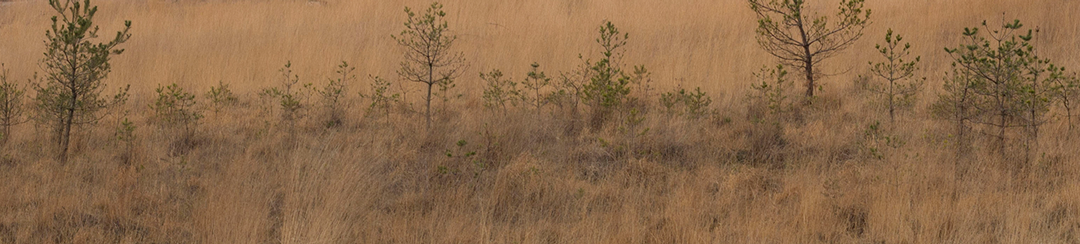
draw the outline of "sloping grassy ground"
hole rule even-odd
[[[753,16],[743,2],[677,1],[661,4],[645,1],[608,2],[571,0],[550,2],[446,2],[452,27],[461,35],[460,47],[472,65],[467,74],[498,67],[520,80],[533,60],[552,75],[578,65],[577,54],[594,55],[595,29],[602,19],[610,19],[631,35],[625,63],[648,65],[659,90],[700,85],[714,97],[715,114],[694,120],[663,114],[654,97],[639,97],[648,132],[634,137],[620,130],[628,112],[621,111],[600,129],[590,128],[588,111],[548,106],[541,112],[518,107],[503,115],[480,106],[480,81],[470,74],[461,78],[458,91],[466,97],[438,107],[436,126],[426,131],[418,106],[395,105],[390,116],[363,113],[363,101],[354,92],[367,90],[367,80],[351,84],[345,125],[323,129],[318,108],[292,128],[281,122],[273,104],[254,95],[259,88],[276,85],[276,70],[290,58],[304,81],[321,84],[341,59],[357,65],[360,73],[393,77],[399,57],[388,35],[399,32],[403,6],[423,7],[426,2],[174,1],[101,1],[99,22],[106,33],[131,18],[134,36],[125,53],[117,57],[110,84],[133,84],[133,98],[124,109],[138,127],[131,144],[115,139],[116,115],[79,131],[73,161],[62,165],[51,158],[55,150],[44,128],[21,124],[0,155],[0,243],[1074,243],[1080,240],[1080,190],[1077,135],[1060,122],[1049,124],[1029,162],[1001,156],[979,140],[969,156],[959,161],[952,152],[948,124],[932,118],[927,111],[949,62],[941,47],[956,45],[961,28],[1004,16],[1042,27],[1037,45],[1058,62],[1074,68],[1078,26],[1070,16],[1079,5],[1073,2],[951,1],[870,2],[876,20],[861,43],[826,66],[834,72],[818,102],[798,110],[777,129],[748,120],[750,72],[772,61],[753,43]],[[907,36],[923,59],[929,88],[918,105],[892,125],[874,96],[857,91],[851,82],[873,56],[866,55],[888,26]],[[157,84],[178,83],[201,94],[220,79],[233,84],[241,102],[217,112],[207,111],[194,137],[183,139],[151,122],[148,107]],[[20,81],[34,73],[49,15],[41,2],[13,2],[0,8],[0,58]],[[418,85],[394,86],[407,91],[406,102],[418,103]],[[885,136],[901,140],[901,145],[882,141]]]

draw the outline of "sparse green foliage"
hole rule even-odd
[[[518,100],[522,94],[521,90],[517,88],[517,83],[508,78],[503,79],[503,73],[499,70],[495,69],[487,73],[481,73],[480,77],[485,83],[483,94],[484,106],[490,109],[501,109],[504,114],[507,110],[507,104],[513,106],[517,106]]]
[[[427,95],[425,96],[426,108],[425,116],[427,121],[427,128],[431,127],[431,106],[433,87],[438,84],[441,93],[446,101],[450,89],[454,87],[453,82],[463,68],[464,62],[463,53],[450,51],[457,37],[448,31],[448,24],[444,19],[446,14],[442,9],[442,4],[435,2],[421,15],[414,12],[409,8],[404,8],[409,20],[405,23],[405,28],[399,35],[391,36],[401,46],[405,49],[404,56],[405,60],[401,62],[401,69],[397,72],[404,80],[421,83],[427,85]]]
[[[1033,33],[1030,29],[1025,36],[1014,33],[1023,27],[1018,19],[1011,22],[1006,22],[998,29],[988,32],[980,32],[978,28],[964,28],[965,43],[956,48],[945,48],[954,59],[952,75],[945,83],[946,94],[943,94],[935,107],[939,113],[944,114],[957,123],[957,134],[962,135],[967,127],[967,122],[990,129],[998,141],[999,148],[1004,148],[1008,130],[1015,128],[1027,128],[1029,138],[1038,138],[1038,126],[1043,123],[1054,91],[1053,78],[1062,76],[1063,69],[1058,68],[1045,59],[1040,59],[1035,53],[1035,48],[1032,44]],[[989,28],[985,21],[981,24],[985,28]]]
[[[591,75],[586,83],[582,85],[581,90],[582,99],[592,107],[593,112],[590,124],[594,130],[601,128],[614,109],[627,102],[631,91],[630,86],[633,78],[622,71],[621,61],[622,55],[620,48],[625,46],[628,34],[621,32],[608,20],[599,28],[600,36],[596,41],[602,48],[602,58],[594,63],[588,60],[584,61],[589,68]]]
[[[225,107],[226,106],[231,106],[237,104],[239,100],[231,90],[230,91],[229,85],[219,80],[219,84],[215,87],[215,86],[210,87],[210,90],[203,96],[209,100],[211,108],[216,112]]]
[[[971,120],[977,115],[974,105],[973,83],[967,81],[974,79],[969,72],[954,72],[948,74],[944,81],[943,88],[944,92],[938,95],[938,100],[933,104],[931,109],[936,117],[948,119],[953,124],[954,136],[954,145],[957,155],[961,155],[966,152]]]
[[[195,110],[195,95],[187,92],[174,83],[170,85],[163,87],[159,85],[156,90],[157,96],[156,102],[148,107],[154,111],[154,118],[163,126],[177,126],[187,131],[193,130],[195,125],[202,115]]]
[[[531,91],[532,97],[528,97],[528,93],[521,93],[522,100],[533,105],[537,113],[538,113],[547,102],[544,95],[540,91],[549,86],[551,79],[547,77],[545,73],[539,70],[539,64],[534,62],[531,66],[532,68],[522,83],[526,91]]]
[[[371,99],[366,109],[368,114],[378,109],[383,110],[386,116],[390,116],[390,109],[393,103],[398,102],[401,96],[399,93],[393,93],[390,91],[391,83],[388,81],[377,76],[369,76],[372,82],[371,85],[371,95],[360,94],[361,97]]]
[[[546,95],[544,99],[560,108],[568,108],[572,111],[576,112],[581,99],[583,96],[583,84],[592,76],[591,69],[589,69],[587,61],[583,61],[579,66],[572,71],[560,73],[558,82],[553,85],[555,89]],[[579,55],[579,59],[583,58]]]
[[[791,104],[788,100],[787,91],[793,84],[786,79],[787,73],[783,65],[777,65],[776,68],[763,67],[759,72],[752,74],[759,80],[760,84],[752,84],[751,87],[754,91],[750,96],[751,103],[750,116],[752,121],[759,122],[763,122],[767,120],[771,120],[776,123],[783,119],[783,114],[790,109]]]
[[[637,142],[640,137],[646,135],[650,130],[650,128],[642,128],[645,119],[644,113],[635,108],[630,108],[626,115],[622,125],[617,130],[624,135],[625,145],[625,152],[628,157],[633,157],[637,152]]]
[[[479,177],[480,175],[487,167],[483,160],[480,159],[476,150],[472,150],[467,147],[468,143],[466,140],[460,140],[455,143],[456,147],[452,149],[446,149],[445,154],[449,160],[454,160],[467,161],[474,167],[473,172],[473,177]],[[461,171],[457,169],[451,169],[445,166],[439,166],[436,171],[442,175],[453,173],[455,174]]]
[[[900,44],[903,38],[898,34],[894,36],[892,29],[888,29],[885,38],[885,43],[883,47],[880,43],[874,47],[887,60],[879,63],[870,62],[871,67],[870,71],[875,75],[887,81],[884,85],[870,86],[870,90],[882,95],[888,106],[890,122],[895,122],[895,113],[898,108],[909,108],[914,102],[915,97],[924,83],[925,78],[917,80],[911,80],[918,69],[917,65],[920,60],[920,56],[916,56],[913,60],[905,60],[910,54],[909,48],[912,46],[908,43]]]
[[[628,34],[622,33],[610,22],[605,22],[600,29],[600,37],[596,41],[603,49],[602,53],[603,57],[598,61],[594,63],[589,63],[593,74],[588,83],[584,84],[582,91],[584,100],[588,101],[594,106],[608,110],[623,103],[630,92],[629,84],[632,79],[624,73],[619,65],[622,54],[620,48],[626,45],[626,41]]]
[[[891,135],[887,133],[879,121],[874,121],[874,123],[868,125],[863,132],[864,140],[861,144],[865,153],[878,160],[884,159],[886,151],[898,148],[905,145],[906,141],[896,135]]]
[[[661,94],[660,99],[660,103],[665,109],[668,115],[683,115],[690,119],[698,119],[704,116],[708,113],[708,108],[712,102],[711,98],[704,92],[701,91],[700,87],[695,88],[693,91],[689,91],[684,88],[679,87],[673,91]]]
[[[354,81],[357,77],[351,72],[355,71],[355,67],[350,67],[347,62],[342,61],[335,72],[339,77],[329,79],[327,84],[320,88],[312,88],[317,95],[319,95],[321,105],[326,113],[324,123],[326,127],[333,127],[341,124],[345,113],[342,102],[347,88],[347,83]]]
[[[757,40],[760,46],[768,53],[780,59],[780,63],[797,68],[803,72],[806,82],[806,97],[811,99],[814,95],[814,90],[819,88],[815,81],[821,74],[820,70],[815,70],[823,60],[834,56],[841,51],[849,47],[862,36],[863,30],[867,24],[871,11],[863,7],[864,0],[840,0],[839,10],[831,26],[827,16],[818,16],[806,10],[806,0],[748,0],[750,7],[757,15],[758,22],[757,33]]]
[[[123,29],[106,43],[90,43],[91,39],[97,38],[98,27],[94,25],[93,20],[98,8],[91,5],[89,0],[80,3],[74,0],[50,0],[49,3],[59,16],[53,16],[51,29],[46,32],[46,50],[40,64],[45,74],[44,83],[36,86],[37,95],[36,99],[39,122],[54,127],[60,147],[59,157],[61,161],[66,161],[73,125],[92,123],[101,119],[100,110],[114,104],[126,97],[126,88],[122,90],[112,101],[100,95],[105,86],[104,81],[111,69],[110,61],[111,55],[120,55],[124,50],[115,48],[129,39],[130,21],[125,21]]]
[[[310,87],[311,83],[305,84],[300,84],[298,75],[294,74],[291,68],[291,62],[288,62],[279,72],[281,75],[281,86],[268,88],[264,89],[260,94],[261,96],[277,100],[282,112],[282,119],[291,125],[302,116],[301,114],[303,106],[302,100],[307,96],[299,86]]]
[[[117,126],[116,130],[114,134],[118,142],[121,143],[124,148],[122,154],[122,160],[129,164],[132,160],[133,154],[134,154],[135,142],[136,137],[134,132],[135,132],[136,127],[132,121],[125,117]]]
[[[129,118],[124,118],[122,122],[119,124],[115,133],[117,140],[130,144],[134,143],[135,136],[134,133],[136,127],[133,122],[128,119]]]
[[[650,97],[650,93],[653,89],[652,84],[651,74],[644,65],[634,66],[634,70],[633,75],[631,78],[631,84],[637,87],[637,93],[643,101],[649,101]]]
[[[0,145],[6,142],[11,135],[10,127],[24,122],[23,113],[24,109],[23,98],[25,91],[25,87],[20,88],[17,83],[8,80],[8,70],[0,64],[0,128]]]
[[[1070,130],[1074,129],[1073,116],[1072,111],[1075,101],[1080,98],[1080,79],[1074,74],[1069,76],[1052,77],[1054,87],[1052,89],[1057,91],[1056,97],[1060,102],[1063,108],[1066,112],[1065,116]]]

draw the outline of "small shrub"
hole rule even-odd
[[[559,82],[554,84],[554,90],[545,95],[545,100],[550,103],[560,108],[568,108],[575,112],[583,96],[583,88],[582,84],[592,76],[591,71],[587,66],[587,62],[582,62],[582,64],[572,71],[560,73]]]
[[[295,121],[301,117],[302,101],[305,96],[300,86],[310,87],[310,84],[301,84],[299,81],[299,76],[293,73],[291,69],[291,62],[287,62],[285,66],[278,71],[281,75],[281,85],[278,87],[265,88],[260,94],[260,96],[274,100],[279,104],[282,112],[281,119],[291,126],[295,125]]]
[[[487,73],[481,73],[480,77],[485,83],[483,94],[484,106],[490,109],[501,109],[503,113],[506,113],[508,103],[512,106],[517,106],[518,100],[522,95],[521,90],[517,88],[517,83],[508,78],[503,80],[503,73],[499,70],[495,69]]]
[[[156,90],[158,96],[154,104],[150,104],[150,108],[154,111],[154,119],[158,122],[166,136],[173,139],[170,149],[170,153],[177,155],[183,154],[193,147],[195,143],[194,139],[197,122],[203,116],[194,109],[196,103],[195,99],[195,95],[187,92],[174,83],[168,86],[163,87],[159,86]],[[125,126],[122,122],[121,127],[126,130]]]
[[[866,129],[863,132],[864,140],[861,145],[865,153],[871,157],[880,160],[884,159],[886,151],[902,147],[907,143],[897,135],[893,135],[886,132],[879,121],[875,121],[874,123],[867,125]]]
[[[1074,103],[1080,98],[1080,79],[1075,74],[1069,75],[1059,74],[1058,77],[1053,77],[1049,78],[1053,81],[1053,88],[1050,89],[1057,91],[1054,95],[1059,101],[1066,113],[1065,115],[1069,130],[1071,131],[1075,126],[1073,119],[1073,115],[1072,111],[1075,105]]]
[[[635,108],[631,108],[627,113],[623,122],[623,125],[618,128],[619,132],[624,135],[626,155],[631,158],[638,154],[637,149],[637,142],[640,137],[646,135],[651,129],[647,127],[643,128],[643,126],[645,119],[644,113]]]
[[[156,90],[157,96],[155,103],[150,105],[150,109],[154,111],[154,118],[164,126],[178,126],[185,130],[193,130],[197,122],[203,116],[194,109],[196,103],[194,94],[189,93],[180,88],[176,83],[163,87],[159,85]]]
[[[604,57],[590,66],[593,75],[588,82],[583,87],[584,100],[589,101],[592,106],[601,107],[605,109],[609,109],[623,103],[630,92],[629,84],[632,78],[625,74],[617,64],[618,60],[612,60],[621,57],[617,51],[626,44],[627,35],[625,34],[620,37],[619,32],[609,21],[606,25],[601,27],[601,38],[597,40],[604,50],[602,53]]]
[[[134,131],[136,127],[133,122],[128,119],[129,118],[124,118],[120,124],[119,124],[115,133],[116,139],[119,141],[124,142],[129,145],[133,143],[135,138]]]
[[[135,142],[136,138],[134,132],[136,128],[133,122],[128,119],[129,118],[124,118],[117,127],[115,132],[116,140],[122,143],[124,147],[122,154],[122,160],[126,163],[131,163],[134,152]]]
[[[547,77],[545,73],[539,70],[539,64],[534,62],[531,66],[532,70],[528,72],[525,80],[521,83],[525,88],[525,89],[531,93],[532,97],[528,97],[529,94],[521,92],[522,100],[535,107],[537,114],[548,101],[540,91],[551,85],[551,79]]]
[[[231,90],[229,87],[229,85],[219,80],[219,84],[215,87],[215,86],[210,87],[210,90],[203,96],[208,100],[213,111],[217,112],[221,109],[227,106],[232,106],[237,104],[239,100]]]
[[[328,127],[333,127],[341,124],[344,116],[344,110],[342,102],[347,87],[346,84],[356,79],[352,73],[356,67],[350,67],[348,63],[342,61],[342,64],[337,66],[336,74],[340,76],[335,79],[329,79],[328,83],[323,88],[312,88],[315,93],[319,95],[321,104],[326,114],[324,124]]]
[[[484,160],[477,156],[479,154],[475,149],[467,148],[468,142],[465,140],[460,140],[455,143],[456,147],[453,150],[449,149],[445,149],[445,154],[450,161],[457,161],[454,163],[460,166],[466,163],[472,167],[472,177],[479,177],[488,167]],[[460,168],[456,167],[452,169],[446,166],[440,166],[437,171],[440,175],[444,175],[452,173],[461,173]]]
[[[582,87],[582,99],[588,103],[593,109],[590,125],[594,129],[600,129],[616,107],[626,103],[631,90],[630,85],[632,78],[623,72],[619,62],[622,56],[620,48],[626,45],[628,34],[622,33],[609,21],[600,27],[600,37],[596,42],[601,45],[603,57],[598,61],[593,63],[588,60],[584,61],[591,71],[592,76]]]
[[[637,95],[640,96],[641,101],[649,101],[651,93],[653,89],[652,85],[651,72],[649,72],[645,66],[641,65],[642,66],[634,66],[634,70],[633,75],[631,78],[631,85],[634,85],[637,89]]]
[[[8,70],[0,64],[0,128],[0,145],[7,141],[11,134],[10,127],[25,122],[25,120],[22,115],[24,110],[23,98],[25,91],[25,87],[20,88],[17,83],[8,81]]]
[[[666,112],[669,116],[681,115],[691,119],[698,119],[708,114],[708,108],[711,104],[712,100],[706,93],[701,91],[700,87],[695,88],[692,92],[680,87],[673,91],[661,94],[660,101],[661,105],[665,108]]]
[[[388,118],[392,104],[400,100],[401,94],[397,93],[393,93],[390,91],[391,83],[388,81],[377,76],[369,76],[372,82],[371,85],[371,91],[370,95],[360,94],[360,97],[369,99],[370,101],[366,109],[366,114],[372,114],[376,110],[382,110]]]
[[[582,102],[583,92],[583,84],[592,76],[591,71],[587,66],[587,62],[583,62],[578,67],[571,71],[561,73],[557,81],[553,86],[554,90],[545,95],[545,101],[557,107],[553,112],[553,116],[559,119],[560,126],[564,135],[571,136],[576,135],[584,128],[581,124],[581,116],[579,108]]]
[[[758,123],[762,123],[766,121],[771,121],[777,125],[782,120],[784,113],[788,111],[792,105],[788,100],[787,91],[793,84],[787,80],[786,75],[788,74],[782,65],[777,65],[776,68],[763,67],[759,72],[753,74],[761,84],[752,84],[751,86],[754,91],[750,95],[750,107],[748,115],[751,121]]]

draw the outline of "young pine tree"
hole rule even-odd
[[[453,81],[463,69],[464,61],[463,54],[459,52],[452,52],[451,48],[458,37],[449,33],[448,23],[444,20],[446,14],[442,9],[442,5],[435,1],[421,16],[406,7],[405,11],[408,17],[404,30],[398,35],[391,36],[401,46],[405,49],[404,58],[400,65],[399,75],[405,80],[425,84],[427,89],[425,100],[425,116],[428,128],[431,128],[431,106],[433,87],[438,85],[442,94],[446,94],[453,85]]]
[[[633,79],[623,71],[620,63],[622,55],[620,48],[626,45],[627,33],[622,33],[608,20],[599,28],[600,37],[595,41],[602,46],[602,56],[600,60],[594,63],[586,60],[592,75],[586,83],[582,85],[582,100],[589,104],[593,111],[590,123],[593,129],[600,129],[607,119],[618,106],[625,103],[631,90],[629,86]]]
[[[526,79],[520,83],[524,86],[528,94],[524,93],[522,94],[523,100],[527,102],[536,109],[536,113],[538,114],[543,106],[546,102],[545,96],[540,92],[551,84],[551,79],[547,77],[545,73],[539,70],[540,65],[535,62],[530,66],[532,67],[531,71],[527,73]],[[531,97],[527,96],[531,94]]]
[[[391,107],[394,103],[399,102],[402,95],[399,93],[394,93],[390,90],[391,86],[390,82],[378,76],[369,75],[369,77],[372,82],[370,86],[371,92],[370,94],[360,94],[360,97],[369,99],[369,102],[365,112],[370,115],[375,115],[374,110],[382,110],[384,115],[390,117]]]
[[[344,96],[347,88],[347,84],[357,79],[356,76],[351,72],[355,71],[355,67],[350,67],[347,62],[342,61],[335,72],[338,77],[328,79],[328,83],[324,86],[320,88],[312,88],[315,94],[319,95],[320,102],[324,110],[325,116],[324,125],[329,128],[343,124],[345,110],[344,105]]]
[[[957,135],[964,134],[968,125],[976,125],[986,128],[989,134],[995,137],[1000,152],[1004,155],[1005,143],[1010,131],[1017,128],[1027,128],[1027,135],[1033,139],[1038,137],[1038,126],[1044,122],[1046,113],[1056,88],[1053,84],[1053,77],[1060,77],[1063,70],[1036,56],[1032,42],[1032,30],[1028,30],[1026,36],[1015,33],[1023,27],[1018,19],[1011,22],[1005,22],[1000,28],[987,32],[980,32],[978,28],[966,28],[963,35],[966,42],[955,48],[945,48],[953,58],[952,75],[946,82],[944,87],[946,92],[935,106],[941,112],[957,123]],[[989,28],[984,20],[982,27]]]
[[[17,83],[8,81],[8,70],[0,64],[0,146],[9,140],[11,135],[11,131],[10,127],[21,123],[25,121],[22,116],[24,109],[23,98],[25,91],[25,87],[20,88]]]
[[[806,89],[805,96],[811,99],[818,86],[816,78],[820,77],[819,65],[822,61],[835,55],[848,48],[863,35],[863,30],[868,23],[871,11],[863,7],[864,0],[841,0],[838,12],[832,22],[825,16],[818,15],[806,9],[807,0],[748,0],[751,8],[758,16],[757,40],[762,49],[779,59],[782,64],[799,69],[804,76]]]
[[[886,60],[879,63],[870,62],[872,74],[886,81],[883,87],[882,86],[872,87],[871,90],[882,95],[887,103],[890,121],[895,123],[896,111],[898,107],[905,107],[913,102],[915,96],[920,89],[925,79],[911,81],[918,69],[917,65],[921,59],[918,55],[912,60],[904,60],[910,56],[910,43],[904,43],[901,47],[902,36],[894,34],[892,29],[888,29],[885,38],[885,45],[878,44],[874,47]]]
[[[517,83],[508,78],[503,78],[503,74],[499,69],[495,69],[487,73],[481,73],[480,77],[486,84],[483,93],[484,106],[490,109],[500,109],[502,113],[506,113],[508,104],[512,106],[517,106],[518,100],[522,96],[522,91],[517,88]]]
[[[104,80],[111,70],[110,60],[112,56],[121,54],[123,50],[116,47],[132,37],[129,33],[131,22],[125,21],[124,28],[108,41],[103,43],[92,43],[91,40],[97,38],[98,27],[92,22],[98,9],[87,0],[81,3],[75,0],[50,0],[49,4],[57,12],[58,16],[53,16],[51,29],[46,32],[46,50],[40,64],[45,74],[44,83],[35,87],[37,94],[36,98],[39,122],[53,127],[60,149],[58,156],[61,162],[66,162],[73,126],[95,122],[101,119],[98,111],[124,100],[127,89],[123,89],[111,100],[102,95],[105,85]]]

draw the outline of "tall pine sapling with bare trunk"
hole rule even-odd
[[[45,74],[44,83],[35,86],[39,122],[53,126],[60,149],[58,156],[61,162],[66,162],[73,126],[95,122],[101,119],[100,110],[124,100],[127,91],[125,87],[111,100],[101,95],[105,85],[104,81],[111,69],[110,60],[112,56],[121,54],[123,50],[116,47],[129,39],[130,21],[125,21],[123,29],[107,42],[101,43],[93,43],[89,40],[97,38],[98,27],[94,25],[93,20],[98,8],[91,5],[89,0],[81,2],[73,0],[50,0],[49,4],[57,12],[58,16],[53,16],[51,29],[46,32],[46,50],[40,64]]]
[[[917,65],[921,59],[918,55],[912,60],[904,60],[910,56],[910,51],[911,45],[905,42],[901,47],[902,36],[898,34],[894,36],[893,29],[888,29],[885,38],[885,45],[878,44],[874,47],[886,60],[879,63],[870,62],[872,74],[887,81],[883,86],[877,86],[871,87],[871,90],[882,95],[885,99],[888,107],[890,122],[895,122],[896,110],[900,107],[906,107],[913,103],[914,97],[919,91],[925,79],[911,81],[918,69]]]
[[[817,68],[822,61],[833,56],[848,48],[863,35],[863,30],[868,23],[871,11],[863,7],[864,0],[840,0],[839,12],[835,16],[835,23],[830,23],[828,17],[808,13],[805,0],[749,0],[750,7],[757,15],[758,22],[757,35],[757,40],[760,46],[768,53],[780,59],[782,64],[801,70],[805,79],[806,92],[805,97],[812,98],[817,87],[816,79],[821,76],[821,72]]]
[[[463,53],[450,51],[457,37],[449,32],[448,24],[444,19],[446,14],[442,9],[443,5],[435,1],[423,14],[419,14],[406,7],[405,11],[409,19],[404,23],[405,29],[398,35],[391,36],[401,46],[405,49],[404,60],[398,73],[404,80],[421,83],[427,86],[425,118],[427,122],[427,127],[431,128],[431,104],[433,87],[437,85],[441,87],[441,91],[444,96],[453,85],[454,80],[464,68],[464,60]]]
[[[10,127],[25,122],[25,120],[22,115],[24,110],[23,97],[25,93],[25,87],[20,88],[17,83],[8,81],[8,70],[0,63],[0,145],[6,143],[11,136],[11,131]]]

